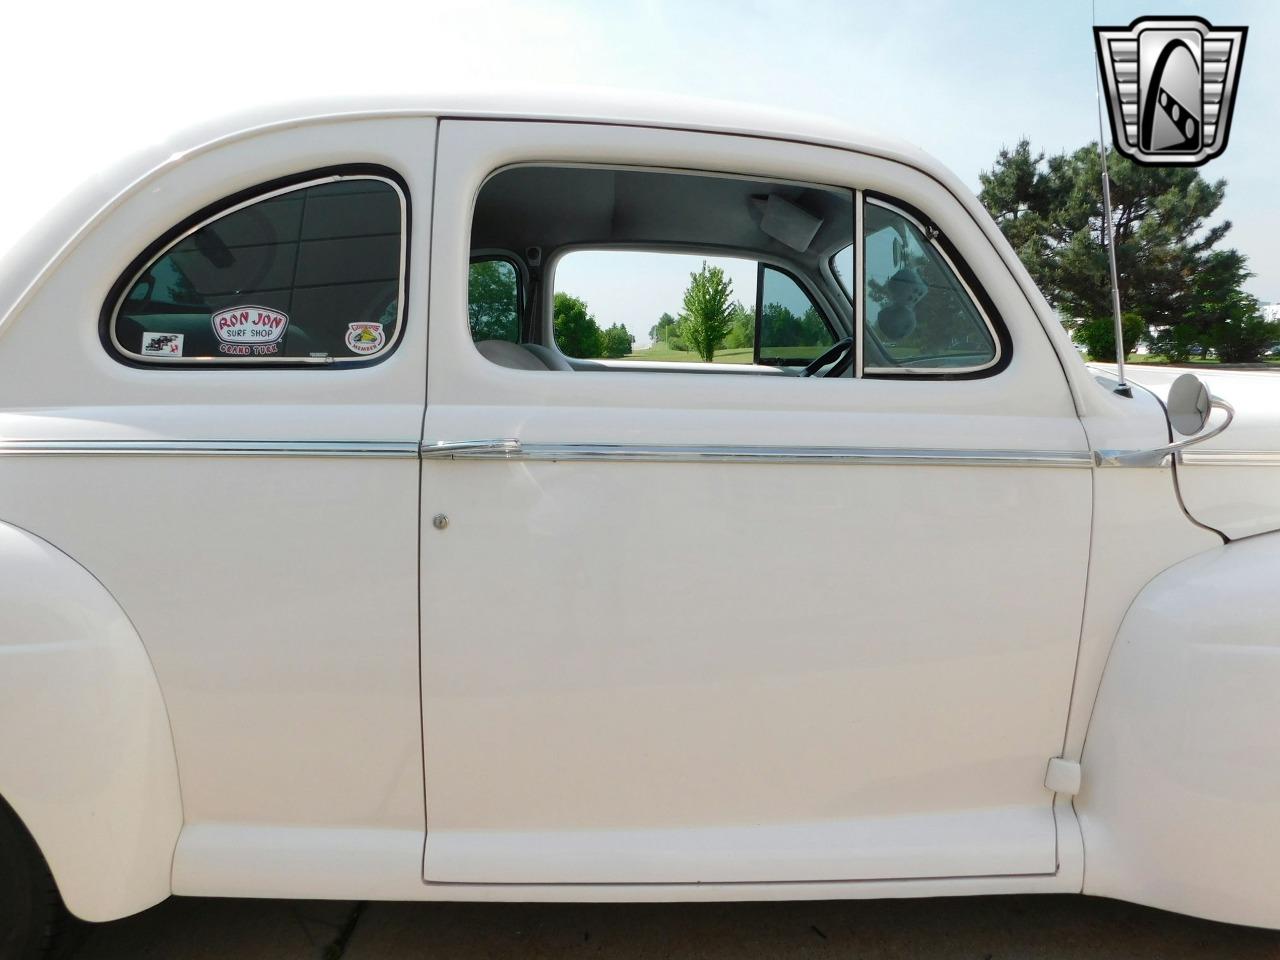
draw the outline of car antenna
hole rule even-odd
[[[1100,72],[1101,67],[1095,56],[1094,71],[1099,130],[1098,148],[1100,154],[1106,245],[1109,260],[1118,379],[1114,392],[1125,397],[1132,397],[1132,391],[1126,380],[1125,369],[1125,354],[1118,274],[1115,250],[1115,235],[1110,197],[1109,178],[1103,114],[1103,105]],[[1096,0],[1092,0],[1093,26],[1097,27]]]

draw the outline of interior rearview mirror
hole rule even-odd
[[[1170,388],[1167,401],[1167,409],[1171,425],[1176,432],[1184,436],[1191,436],[1200,432],[1204,427],[1210,414],[1211,404],[1209,390],[1195,374],[1187,373],[1178,377]]]

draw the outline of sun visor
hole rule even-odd
[[[822,220],[781,197],[771,194],[766,198],[754,197],[753,204],[762,213],[760,228],[765,234],[799,252],[805,252],[822,224]]]

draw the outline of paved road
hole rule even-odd
[[[368,960],[504,958],[696,958],[700,960],[843,958],[862,960],[1004,960],[1060,960],[1150,957],[1162,960],[1280,958],[1280,933],[1212,923],[1110,901],[1060,896],[764,904],[587,905],[369,904],[193,899],[175,898],[137,917],[81,930],[72,960]]]

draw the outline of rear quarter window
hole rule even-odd
[[[126,362],[160,365],[343,365],[367,363],[392,351],[403,326],[409,208],[405,186],[389,173],[345,172],[309,175],[290,184],[264,187],[251,196],[226,202],[219,211],[201,213],[160,240],[127,271],[108,302],[104,338],[110,350]]]

